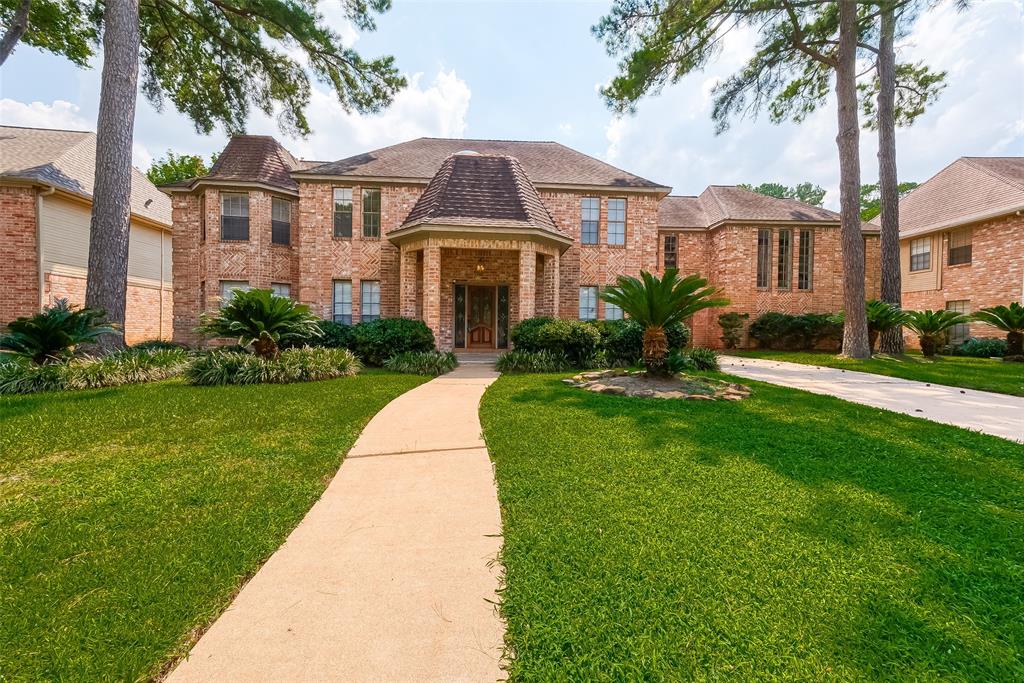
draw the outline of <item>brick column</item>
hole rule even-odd
[[[399,254],[400,266],[400,299],[399,303],[400,309],[399,316],[407,318],[416,318],[416,281],[417,251],[409,249],[403,245]]]
[[[520,242],[519,259],[519,320],[524,320],[535,316],[536,258],[535,245],[531,242]]]
[[[549,267],[552,272],[552,316],[558,318],[560,311],[560,256],[557,250],[550,259]]]
[[[440,248],[429,239],[423,250],[424,256],[424,265],[423,278],[424,282],[423,311],[424,322],[434,333],[436,340],[441,341],[441,305],[440,260]]]

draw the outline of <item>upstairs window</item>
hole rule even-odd
[[[604,318],[607,320],[619,320],[623,319],[623,310],[618,305],[604,301]]]
[[[596,197],[585,197],[581,199],[581,244],[597,244],[599,239],[600,199]]]
[[[813,230],[800,230],[799,237],[798,286],[798,290],[811,290],[813,277]]]
[[[228,304],[233,298],[236,292],[241,291],[249,291],[251,285],[246,281],[234,281],[222,280],[220,283],[220,304],[222,308]]]
[[[912,240],[910,244],[910,271],[913,272],[929,270],[931,267],[931,236]]]
[[[291,202],[287,200],[274,197],[272,200],[272,244],[290,245],[290,218]]]
[[[972,260],[972,232],[970,228],[956,231],[950,233],[948,257],[948,265],[955,265],[970,264]]]
[[[757,264],[756,287],[759,289],[768,289],[770,286],[770,279],[772,255],[772,232],[768,229],[758,229],[757,254]]]
[[[334,208],[334,237],[343,238],[352,238],[353,197],[351,188],[334,188],[333,192]]]
[[[626,199],[622,198],[612,198],[608,200],[608,231],[607,242],[611,245],[625,245],[626,218]]]
[[[348,325],[352,325],[352,283],[349,281],[334,281],[333,286],[333,321],[339,323]]]
[[[227,240],[244,241],[249,239],[249,199],[248,194],[221,193],[221,240]]]
[[[579,294],[579,320],[593,320],[597,319],[597,287],[591,286],[580,287]]]
[[[286,283],[272,283],[271,286],[272,293],[276,296],[287,298],[290,298],[290,284]]]
[[[206,205],[205,190],[199,200],[199,207],[200,233],[201,241],[205,242],[207,238],[206,229]]]
[[[360,320],[364,322],[369,321],[376,320],[381,317],[380,310],[380,283],[377,281],[363,281],[361,284],[361,307]]]
[[[792,231],[787,229],[778,231],[778,247],[777,278],[777,289],[791,289],[792,263]]]
[[[380,189],[372,188],[374,189],[363,189],[362,196],[363,237],[380,237],[381,215],[381,193]]]
[[[677,235],[665,235],[663,243],[663,265],[664,269],[677,268],[678,260],[678,256]]]

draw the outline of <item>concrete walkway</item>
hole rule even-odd
[[[995,393],[939,385],[861,372],[771,360],[723,356],[720,360],[723,371],[741,377],[833,396],[850,401],[985,433],[1024,443],[1024,398]]]
[[[495,607],[500,569],[494,559],[501,548],[500,518],[492,467],[481,434],[478,412],[480,397],[498,375],[488,366],[470,366],[433,380],[395,399],[370,421],[324,494],[279,550],[264,565],[167,680],[173,681],[494,681],[503,677],[500,667],[504,629]]]

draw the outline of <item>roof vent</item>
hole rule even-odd
[[[475,151],[466,149],[467,150],[462,150],[457,152],[452,155],[454,156],[483,156],[480,152]]]

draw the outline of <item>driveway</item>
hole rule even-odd
[[[262,567],[170,676],[169,681],[493,681],[502,677],[500,665],[505,628],[496,611],[500,570],[496,558],[501,546],[499,509],[492,468],[478,422],[478,405],[485,388],[498,377],[489,366],[465,366],[396,398],[371,420],[325,492],[281,548]]]
[[[763,359],[722,356],[720,362],[724,372],[742,377],[837,397],[849,401],[965,428],[1024,443],[1024,398],[995,393],[939,385],[854,371]]]

